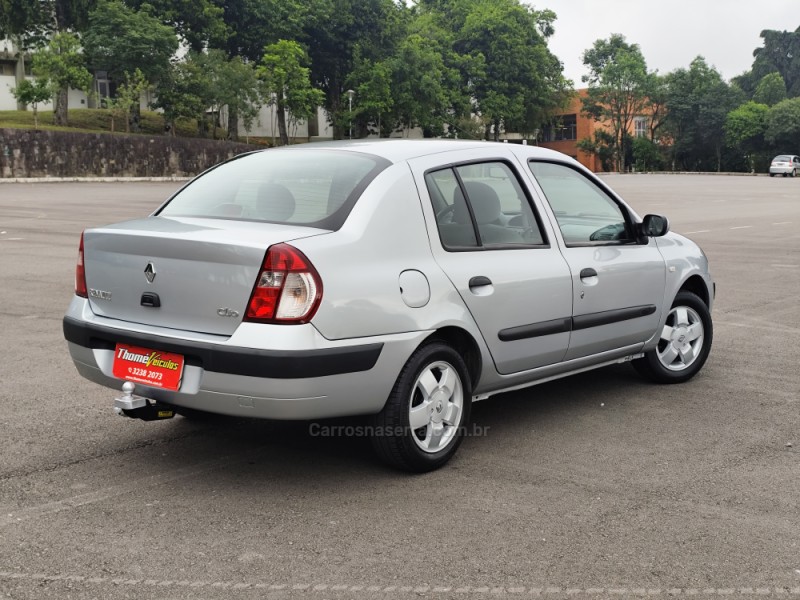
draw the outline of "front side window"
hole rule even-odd
[[[603,190],[583,174],[567,166],[554,163],[531,161],[529,165],[532,172],[543,191],[553,211],[566,244],[575,245],[631,241],[628,224],[621,207]]]
[[[383,159],[369,155],[340,151],[286,149],[251,153],[223,164],[194,180],[171,199],[157,214],[163,216],[222,218],[311,226],[327,229],[339,229],[363,190],[389,163]]]
[[[517,178],[509,166],[502,162],[487,162],[459,166],[426,173],[426,183],[436,215],[437,226],[443,246],[447,249],[471,249],[509,246],[537,246],[545,243],[539,223]]]

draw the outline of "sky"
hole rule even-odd
[[[657,2],[649,0],[523,0],[537,9],[552,9],[556,14],[555,33],[549,40],[549,49],[564,63],[564,76],[572,80],[577,88],[586,87],[580,80],[586,71],[581,59],[582,53],[597,40],[620,32],[628,41],[639,45],[649,68],[665,74],[678,68],[687,68],[696,56],[701,55],[728,80],[750,69],[753,61],[753,50],[763,44],[759,34],[763,29],[794,30],[800,26],[800,0],[664,0]]]

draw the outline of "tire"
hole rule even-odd
[[[796,170],[792,170],[791,175],[789,175],[793,178],[796,177]]]
[[[775,173],[770,173],[769,175],[770,177],[774,177],[775,175]]]
[[[462,441],[466,425],[469,421],[471,405],[471,383],[468,371],[463,359],[452,347],[440,341],[434,341],[421,346],[411,356],[400,373],[382,411],[373,417],[372,443],[378,457],[387,464],[402,470],[421,473],[438,469],[451,459]]]
[[[655,382],[669,384],[682,383],[694,377],[701,369],[707,360],[713,340],[713,323],[707,306],[696,294],[686,291],[680,291],[674,300],[656,348],[647,352],[643,358],[633,361],[633,365],[639,373]]]

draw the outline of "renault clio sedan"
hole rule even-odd
[[[62,324],[74,364],[85,378],[118,391],[114,404],[118,414],[147,419],[211,413],[282,420],[309,420],[366,414],[375,451],[389,464],[409,471],[430,471],[452,458],[468,428],[471,403],[499,393],[625,361],[657,383],[683,383],[701,371],[711,348],[714,286],[705,254],[691,240],[671,232],[664,215],[639,216],[601,180],[564,154],[528,146],[466,141],[398,140],[315,144],[249,153],[219,165],[191,181],[148,217],[85,230],[80,239],[74,296]]]

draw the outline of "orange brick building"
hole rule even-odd
[[[552,125],[544,127],[541,131],[538,145],[561,152],[570,156],[594,172],[602,171],[602,164],[596,155],[579,150],[576,143],[581,139],[593,137],[595,130],[603,126],[591,118],[582,115],[582,103],[581,99],[587,95],[587,89],[580,89],[571,101],[568,107],[557,114],[557,126]]]
[[[557,114],[553,124],[544,126],[540,132],[537,142],[539,146],[559,151],[572,157],[594,172],[600,172],[605,171],[603,165],[597,155],[581,151],[577,145],[579,140],[593,137],[596,131],[610,128],[607,123],[595,121],[593,118],[582,115],[582,98],[587,97],[587,89],[580,89],[572,99],[568,107]],[[651,113],[634,117],[630,126],[629,135],[636,137],[650,136]]]

